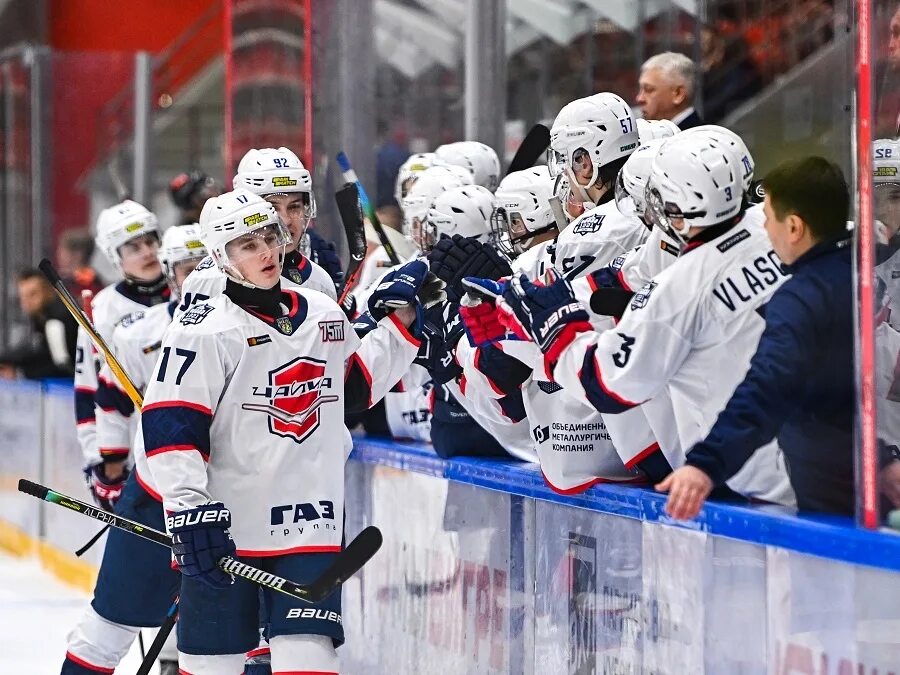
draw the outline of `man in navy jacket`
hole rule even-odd
[[[694,518],[712,489],[736,473],[757,449],[776,436],[784,454],[799,510],[853,515],[854,509],[854,421],[857,405],[854,382],[853,282],[851,236],[846,224],[849,210],[849,190],[840,169],[822,157],[809,157],[784,163],[764,179],[766,228],[774,249],[792,275],[764,307],[766,326],[748,371],[705,439],[688,451],[687,462],[658,485],[657,490],[670,492],[666,509],[674,519]]]

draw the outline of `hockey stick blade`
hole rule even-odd
[[[383,227],[371,203],[365,190],[350,163],[348,156],[341,150],[336,156],[336,160],[341,170],[345,182],[354,184],[357,189],[363,212],[372,225],[392,265],[400,265],[400,260]]]
[[[538,159],[545,153],[550,144],[550,131],[544,124],[535,124],[526,135],[515,154],[507,170],[506,176],[513,172],[527,169],[533,166]]]
[[[375,554],[380,548],[383,542],[382,534],[377,527],[369,526],[363,530],[343,551],[340,558],[321,575],[309,588],[309,597],[311,601],[318,602],[326,598],[348,579],[361,569]]]
[[[345,275],[344,284],[339,295],[339,304],[341,304],[355,284],[361,271],[361,267],[367,251],[367,244],[365,234],[365,228],[360,207],[359,195],[357,186],[352,183],[348,183],[335,193],[335,198],[347,241],[350,254],[350,259]]]
[[[354,546],[356,539],[336,556],[332,563],[319,578],[309,584],[300,584],[265,571],[228,556],[223,557],[218,563],[219,569],[306,602],[317,602],[311,599],[313,591],[320,596],[324,591],[326,597],[335,588],[334,579],[344,579],[347,571],[355,572],[371,557],[381,544],[381,535],[376,528],[367,528],[360,536],[364,534],[362,550]],[[171,547],[171,537],[165,533],[137,522],[106,511],[26,479],[20,479],[18,483],[19,491],[60,506],[167,547]],[[365,533],[372,529],[377,530],[375,535]],[[367,558],[361,555],[367,551],[371,551]]]

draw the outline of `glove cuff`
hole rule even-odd
[[[544,356],[544,366],[547,377],[554,382],[554,374],[555,368],[563,352],[581,333],[592,331],[593,328],[589,321],[577,321],[568,324],[564,327],[550,345]]]
[[[166,516],[166,527],[169,532],[174,533],[201,528],[212,528],[227,529],[231,527],[231,520],[230,511],[220,502],[215,502],[191,509],[181,510]]]

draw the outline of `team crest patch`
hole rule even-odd
[[[183,325],[200,324],[214,308],[212,305],[206,304],[196,304],[181,317],[180,322]]]
[[[269,371],[267,385],[251,387],[254,403],[242,403],[242,409],[266,414],[268,418],[268,428],[270,433],[301,443],[320,427],[320,409],[322,405],[338,401],[339,397],[335,395],[323,395],[322,391],[331,389],[331,378],[325,376],[325,361],[302,356]]]
[[[636,311],[646,306],[652,292],[658,285],[656,282],[650,281],[637,292],[632,298],[630,306],[631,310]]]
[[[215,262],[211,256],[207,256],[199,263],[195,270],[203,270],[211,268],[215,266]]]
[[[611,268],[616,271],[620,271],[624,264],[626,256],[620,255],[613,259],[613,260],[610,264]]]
[[[295,268],[290,268],[288,271],[288,275],[290,279],[294,282],[298,284],[302,284],[303,280],[302,276],[299,270]]]
[[[280,332],[286,335],[291,335],[294,330],[292,323],[289,317],[283,316],[277,318],[275,322],[277,327]]]
[[[593,214],[591,215],[586,215],[580,222],[576,223],[573,229],[574,234],[585,235],[599,231],[605,216],[597,214]]]

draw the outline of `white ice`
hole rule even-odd
[[[43,569],[35,559],[13,557],[0,550],[0,643],[0,672],[4,675],[58,675],[66,650],[66,636],[91,599],[88,595],[62,583]],[[141,661],[137,640],[117,670],[116,674],[129,675],[136,672]],[[153,637],[153,631],[144,630],[145,645],[149,647]],[[158,667],[154,666],[150,675],[158,675]]]

